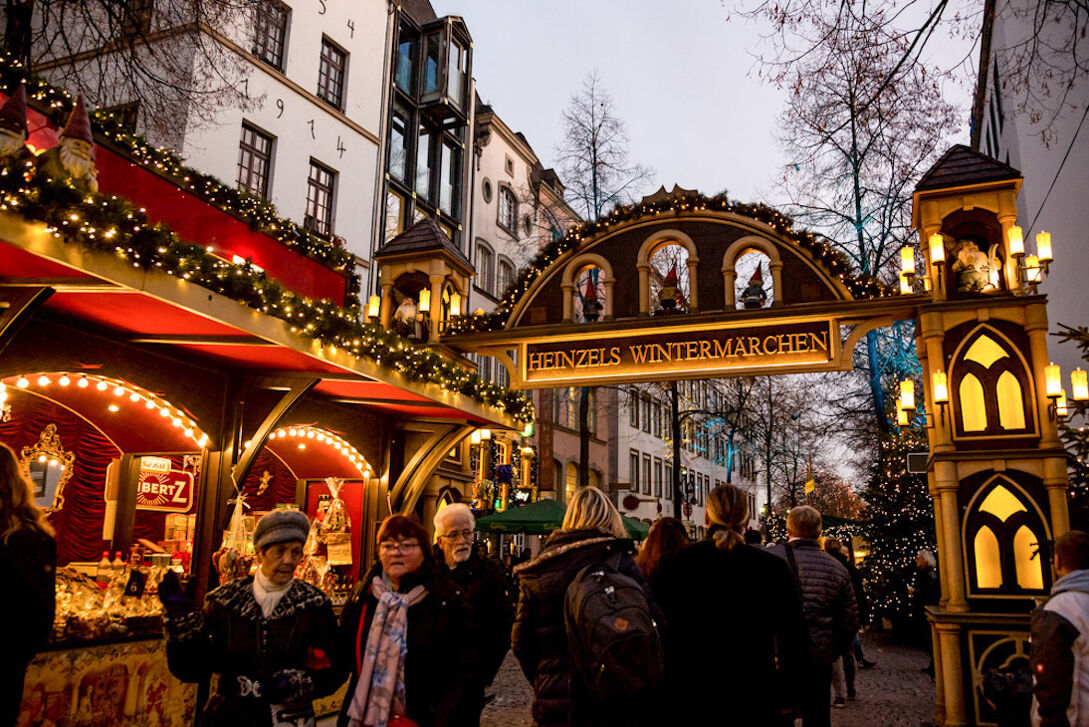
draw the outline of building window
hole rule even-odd
[[[389,165],[389,171],[391,176],[399,181],[404,182],[408,164],[410,139],[409,134],[409,113],[398,107],[392,114]]]
[[[513,177],[514,173],[514,161],[508,154],[505,158],[505,170],[508,175]]]
[[[664,496],[666,500],[671,500],[673,493],[673,465],[669,462],[665,462],[664,467]]]
[[[494,254],[490,248],[482,242],[478,241],[477,246],[477,258],[476,262],[477,274],[477,287],[490,294],[492,291],[492,287],[494,264]]]
[[[451,42],[448,49],[449,56],[448,61],[447,95],[456,107],[461,108],[464,101],[466,84],[468,57],[468,51],[456,42]]]
[[[640,453],[635,450],[630,450],[629,457],[629,488],[631,492],[638,493],[639,489],[639,473]]]
[[[653,493],[655,497],[662,497],[663,489],[663,461],[659,458],[654,458],[654,476],[653,481],[654,489]]]
[[[385,226],[385,232],[384,241],[388,242],[404,230],[404,213],[405,201],[402,195],[392,190],[387,193],[386,203]]]
[[[415,72],[415,50],[417,41],[416,37],[404,37],[399,41],[397,53],[395,75],[395,82],[400,89],[407,94],[412,95],[414,88]]]
[[[489,179],[485,178],[482,184],[482,192],[483,198],[485,203],[490,203],[492,199],[493,193],[492,183]]]
[[[517,200],[512,190],[506,186],[502,186],[499,191],[498,212],[498,216],[497,221],[500,227],[516,238],[517,234],[515,226],[517,217]]]
[[[652,490],[652,480],[651,457],[649,454],[642,454],[642,461],[641,477],[642,481],[642,490],[645,495],[650,495]]]
[[[283,64],[290,8],[275,0],[268,0],[259,6],[256,13],[255,34],[253,54],[279,71],[285,69]]]
[[[430,147],[431,131],[426,127],[421,125],[418,133],[417,142],[415,186],[416,194],[426,200],[430,199],[431,162]]]
[[[247,123],[243,123],[240,142],[237,181],[238,188],[267,199],[274,139],[272,136],[263,133]]]
[[[441,54],[440,43],[440,36],[437,32],[426,36],[425,44],[424,73],[422,95],[429,95],[440,91],[440,58]]]
[[[651,418],[652,404],[649,396],[644,396],[642,400],[642,428],[644,432],[649,433],[651,432]]]
[[[496,295],[502,295],[509,287],[514,279],[514,268],[513,264],[505,260],[500,260],[498,266],[498,274],[496,288]]]
[[[639,426],[640,398],[638,392],[633,388],[629,393],[629,426],[637,430]]]
[[[662,406],[660,402],[654,400],[653,405],[652,420],[653,436],[661,438],[662,434]]]
[[[323,37],[319,69],[319,74],[317,95],[322,99],[339,110],[343,109],[347,59],[347,53],[339,48],[327,39]]]
[[[316,162],[311,160],[304,222],[306,227],[313,232],[323,235],[331,235],[333,230],[333,210],[335,195],[336,172]]]
[[[439,171],[439,196],[438,203],[440,210],[454,216],[457,212],[456,206],[459,199],[460,182],[460,150],[458,146],[449,140],[443,140],[441,147],[441,155]]]

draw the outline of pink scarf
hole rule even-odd
[[[349,727],[386,727],[391,715],[405,715],[404,663],[407,652],[407,613],[409,607],[423,600],[429,594],[421,584],[405,594],[391,591],[381,578],[377,576],[372,581],[370,591],[378,601],[373,620],[368,633],[359,676],[348,711]]]

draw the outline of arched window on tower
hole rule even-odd
[[[969,564],[969,585],[972,592],[984,594],[1013,594],[1041,593],[1050,587],[1050,575],[1046,569],[1048,533],[1038,509],[1021,488],[1004,476],[995,476],[976,496],[965,518],[965,541]]]
[[[955,417],[957,436],[1001,436],[1033,434],[1035,427],[1031,405],[1031,385],[1027,368],[1021,356],[1006,338],[988,326],[980,326],[965,342],[952,366],[953,388],[956,396]]]

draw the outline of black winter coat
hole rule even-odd
[[[264,617],[253,593],[253,577],[247,577],[222,586],[208,594],[203,610],[165,617],[168,666],[174,676],[185,682],[201,682],[214,673],[220,674],[218,692],[208,701],[200,720],[201,726],[264,727],[271,723],[270,704],[310,706],[312,699],[334,693],[347,675],[332,662],[337,646],[337,623],[329,598],[312,584],[295,579],[268,618]],[[264,699],[241,693],[240,685],[248,681],[261,683]],[[294,678],[286,679],[284,670],[294,670]]]
[[[407,619],[407,651],[404,668],[406,716],[422,727],[462,727],[479,723],[475,688],[478,659],[470,628],[468,608],[464,593],[437,565],[432,557],[427,556],[420,570],[403,576],[398,591],[404,593],[421,584],[429,591],[423,600],[409,607]],[[362,654],[378,603],[370,589],[373,578],[382,576],[381,564],[376,564],[359,584],[342,612],[338,663],[352,673],[337,725],[344,727],[348,722],[348,711],[360,671]]]
[[[564,620],[564,606],[567,587],[581,569],[607,561],[622,552],[619,571],[643,585],[652,604],[653,598],[633,557],[634,547],[630,540],[614,538],[596,530],[558,530],[549,537],[538,557],[517,567],[515,572],[520,577],[520,595],[512,636],[512,649],[534,691],[532,714],[536,727],[607,727],[611,725],[634,726],[651,723],[650,712],[640,710],[640,701],[632,698],[631,712],[605,708],[586,692],[571,660]],[[648,703],[654,695],[641,695]],[[661,620],[661,612],[654,607],[656,617]]]
[[[775,725],[781,709],[797,706],[807,642],[800,597],[787,564],[762,548],[742,544],[729,551],[718,548],[710,536],[662,559],[654,579],[654,595],[671,625],[666,643],[667,693],[675,696],[677,711],[683,715],[685,725]]]
[[[771,551],[786,560],[786,548],[792,548],[796,561],[804,615],[810,638],[812,659],[825,664],[831,664],[850,648],[859,626],[857,606],[852,583],[846,568],[832,556],[822,551],[816,540],[798,539],[788,544],[772,547]]]
[[[857,567],[850,561],[849,557],[841,552],[834,552],[829,553],[846,568],[850,577],[855,598],[858,614],[858,618],[860,625],[866,625],[870,619],[870,611],[868,601],[865,594],[864,586],[861,574]]]
[[[483,698],[483,689],[492,683],[510,648],[512,626],[514,618],[514,608],[504,567],[497,560],[481,557],[475,547],[468,560],[451,569],[440,559],[441,568],[460,588],[467,598],[472,626],[478,648],[479,657],[478,686]]]
[[[11,659],[24,666],[47,641],[52,629],[55,610],[55,585],[56,543],[52,537],[33,529],[22,527],[11,534],[5,542],[0,542],[0,574],[4,574],[5,596],[0,602],[0,623],[7,625],[5,637],[4,660]]]

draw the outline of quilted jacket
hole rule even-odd
[[[832,556],[822,551],[816,539],[797,539],[786,545],[774,546],[771,551],[787,560],[786,548],[791,548],[794,553],[805,621],[810,635],[812,659],[829,665],[849,648],[859,627],[857,606],[850,576],[846,568]]]

